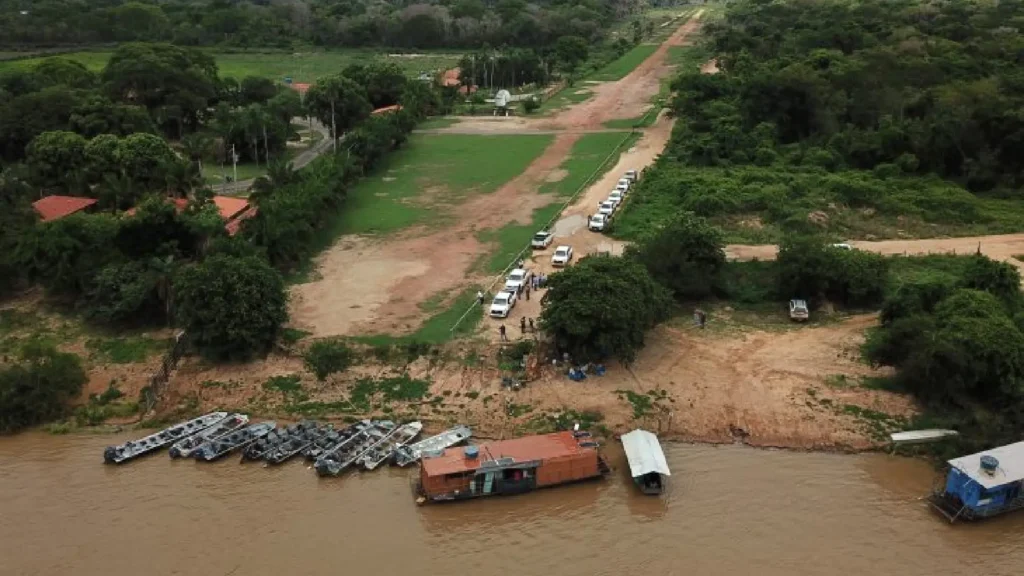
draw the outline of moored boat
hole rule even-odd
[[[316,460],[314,467],[319,476],[336,476],[351,465],[359,460],[367,451],[384,442],[396,431],[395,423],[388,421],[374,421],[366,427],[337,447]]]
[[[1018,442],[950,460],[946,463],[949,467],[944,488],[929,497],[929,503],[952,523],[958,520],[977,520],[1006,513],[1024,508],[1024,442]]]
[[[321,426],[317,424],[301,437],[293,437],[284,444],[268,452],[264,458],[267,463],[273,465],[280,464],[301,453],[321,438],[326,436],[334,431],[333,425],[329,424],[325,426]]]
[[[446,449],[441,455],[423,457],[417,484],[418,502],[440,502],[498,495],[518,494],[536,489],[601,477],[609,471],[599,454],[597,443],[585,432],[564,431],[555,433],[486,443],[480,445]]]
[[[621,436],[622,443],[630,468],[630,474],[634,482],[644,494],[653,495],[661,494],[664,490],[665,479],[671,475],[662,449],[656,435],[645,430],[637,429]]]
[[[354,436],[373,424],[368,420],[363,420],[340,430],[334,430],[323,436],[318,438],[309,446],[301,451],[306,458],[314,461],[327,454],[336,450]]]
[[[264,459],[270,452],[296,438],[303,438],[309,429],[316,426],[314,422],[306,420],[301,422],[289,425],[283,428],[273,430],[265,436],[246,446],[242,451],[241,460],[244,462]]]
[[[426,454],[437,453],[471,438],[472,430],[467,426],[459,425],[413,444],[396,446],[394,453],[394,463],[401,467],[406,466],[418,460]]]
[[[275,428],[276,422],[270,421],[250,425],[208,442],[193,451],[193,455],[196,459],[208,462],[216,460],[239,448],[243,448],[250,443],[266,435]]]
[[[249,417],[243,414],[233,413],[208,428],[179,441],[172,445],[169,451],[170,458],[180,458],[189,457],[194,450],[205,443],[218,438],[240,428],[248,423]]]
[[[359,460],[364,469],[369,470],[373,470],[392,456],[396,447],[411,441],[422,432],[423,424],[417,421],[400,425],[397,430],[385,441],[369,449]]]
[[[116,446],[107,447],[104,451],[104,462],[109,463],[119,464],[146,454],[201,431],[213,425],[227,417],[227,412],[213,412],[175,425],[145,437]]]
[[[894,445],[908,445],[935,442],[948,438],[957,436],[959,434],[956,430],[938,429],[929,429],[925,430],[904,431],[891,433],[890,438]]]

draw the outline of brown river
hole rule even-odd
[[[608,453],[615,470],[608,480],[545,490],[522,496],[420,507],[415,504],[408,485],[412,470],[386,470],[320,480],[300,461],[272,469],[228,459],[212,464],[170,460],[163,452],[120,467],[102,465],[102,448],[127,436],[51,435],[33,433],[0,439],[0,575],[152,576],[171,575],[331,575],[360,573],[377,575],[544,576],[744,574],[774,575],[897,574],[901,576],[951,574],[1020,575],[1024,570],[1024,512],[975,525],[948,525],[918,499],[929,490],[935,475],[926,462],[875,454],[857,456],[758,450],[737,446],[665,445],[673,475],[666,497],[642,497],[632,487],[615,446]]]

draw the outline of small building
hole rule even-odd
[[[243,221],[254,216],[258,213],[257,207],[250,205],[247,199],[216,195],[212,197],[212,202],[217,207],[219,215],[225,223],[225,229],[229,236],[234,236],[239,230]],[[169,199],[180,214],[188,207],[188,200],[179,198]],[[137,212],[135,207],[125,211],[125,216],[132,216]]]
[[[951,521],[980,519],[1024,508],[1024,441],[953,459],[948,461],[949,468],[944,489],[930,497],[931,504]]]
[[[621,440],[630,468],[630,474],[634,482],[644,494],[653,495],[661,494],[664,490],[665,478],[671,476],[664,453],[655,434],[641,429],[637,429],[621,436]]]
[[[564,431],[550,434],[486,443],[480,445],[447,449],[438,456],[423,458],[417,492],[426,501],[448,501],[488,496],[522,493],[541,488],[599,477],[609,470],[598,454],[598,445],[587,432]]]
[[[97,203],[96,199],[90,198],[54,195],[50,195],[33,202],[33,207],[40,216],[42,222],[47,222],[63,218],[72,214],[89,209]]]

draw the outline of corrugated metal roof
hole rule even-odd
[[[32,204],[34,208],[40,215],[43,222],[59,219],[80,211],[92,205],[97,203],[97,199],[55,195],[50,195],[36,201]]]
[[[465,447],[446,449],[442,455],[425,459],[422,461],[423,471],[429,476],[435,476],[470,471],[479,468],[484,461],[512,458],[517,462],[524,462],[570,456],[594,450],[592,447],[581,447],[578,440],[570,430],[545,435],[531,436],[515,439],[491,442],[478,445],[479,455],[471,459],[465,457]]]
[[[663,451],[655,434],[644,430],[638,429],[621,436],[621,440],[630,466],[631,476],[636,477],[655,472],[667,476],[671,476]]]
[[[1024,479],[1024,441],[949,460],[948,462],[950,466],[959,470],[985,488],[991,488]],[[990,475],[981,469],[980,460],[982,456],[992,456],[998,460],[999,465],[994,474]]]

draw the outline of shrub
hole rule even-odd
[[[308,370],[314,373],[319,381],[323,381],[331,374],[343,371],[349,367],[354,362],[355,354],[344,342],[336,339],[329,339],[316,341],[304,355],[305,364]]]
[[[686,300],[703,298],[711,295],[718,280],[718,276],[726,260],[723,250],[723,236],[720,230],[708,224],[706,219],[685,212],[679,214],[667,225],[645,240],[627,250],[627,256],[635,259],[643,265],[653,278],[672,291],[677,299]]]
[[[526,114],[531,114],[540,108],[541,104],[536,98],[532,97],[523,101],[522,105],[523,109]]]
[[[88,378],[78,357],[72,354],[59,352],[55,347],[31,342],[22,351],[18,363],[0,370],[0,433],[14,432],[33,425],[60,417],[66,413],[69,401],[77,397]]]

